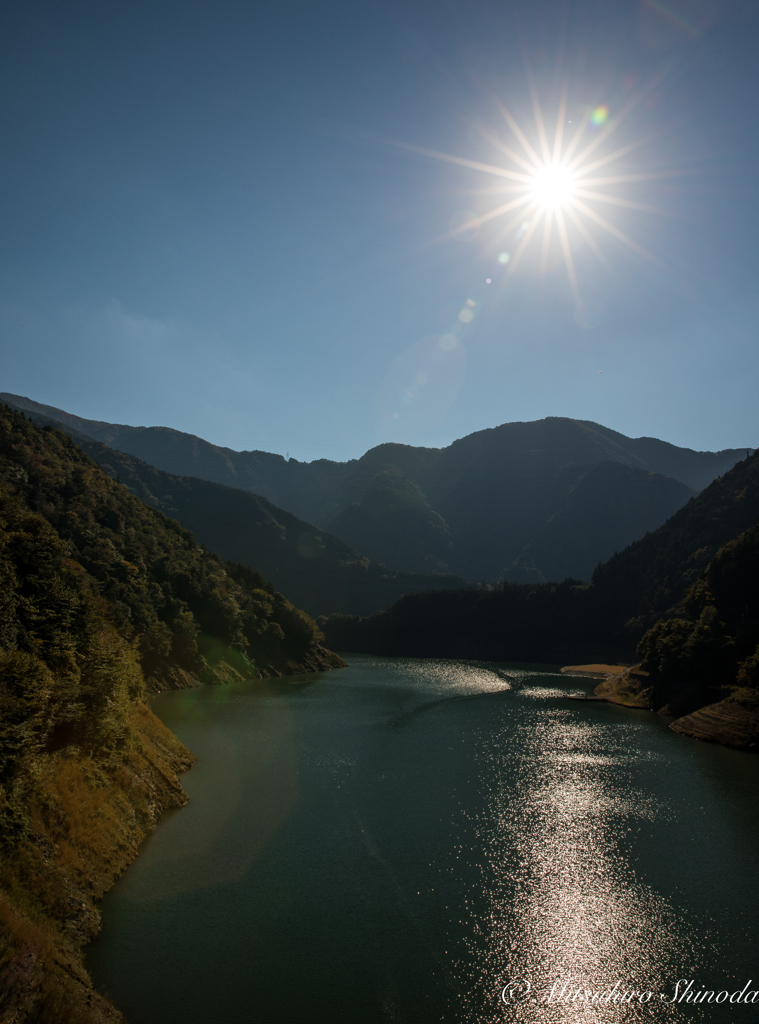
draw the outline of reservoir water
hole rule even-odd
[[[102,903],[104,930],[90,947],[89,964],[96,983],[135,1024],[412,1024],[496,1022],[523,1024],[649,1021],[759,1022],[759,1002],[745,1004],[759,984],[759,758],[677,736],[655,715],[602,703],[573,701],[566,696],[592,692],[592,681],[562,678],[553,667],[351,656],[348,669],[316,675],[163,694],[152,701],[157,715],[198,755],[195,767],[182,778],[191,804],[166,815],[133,864]]]

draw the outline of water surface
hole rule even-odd
[[[654,1021],[759,1022],[759,1005],[693,1003],[699,991],[739,992],[751,978],[758,989],[759,758],[677,736],[658,716],[601,703],[569,701],[567,694],[590,693],[593,683],[561,677],[553,667],[351,656],[350,668],[320,675],[163,694],[152,702],[157,715],[197,754],[196,766],[182,778],[191,803],[170,813],[102,904],[104,927],[88,958],[95,979],[134,1024],[354,1024],[510,1021],[519,1024]]]

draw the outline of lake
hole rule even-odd
[[[561,677],[556,667],[349,655],[350,668],[323,674],[167,693],[152,699],[154,711],[198,757],[182,780],[191,804],[167,814],[136,860],[102,902],[103,932],[91,945],[87,960],[95,981],[134,1024],[433,1024],[671,1021],[759,1022],[759,1005],[721,999],[759,987],[759,757],[677,736],[659,716],[603,703],[570,701],[567,695],[592,694],[593,681]]]

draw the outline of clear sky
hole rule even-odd
[[[633,436],[650,435],[699,450],[758,445],[759,344],[759,5],[753,0],[465,0],[212,2],[5,0],[0,26],[1,217],[0,388],[92,418],[132,424],[173,426],[230,447],[276,451],[302,459],[354,457],[385,439],[435,446],[497,423],[558,415],[593,420]]]

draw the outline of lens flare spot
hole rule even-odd
[[[501,265],[505,265],[509,263],[511,259],[511,255],[506,251],[502,251],[498,257],[498,261]]]
[[[470,308],[465,307],[459,312],[458,317],[459,321],[465,324],[471,322],[474,316],[474,314]]]
[[[450,332],[444,335],[431,335],[423,338],[393,360],[384,379],[377,390],[374,401],[378,427],[386,439],[409,443],[409,439],[423,434],[443,419],[453,403],[464,381],[466,362],[465,348],[455,334]]]
[[[590,117],[590,122],[595,126],[600,126],[604,124],[608,118],[609,114],[609,108],[606,104],[598,106],[594,109]]]

